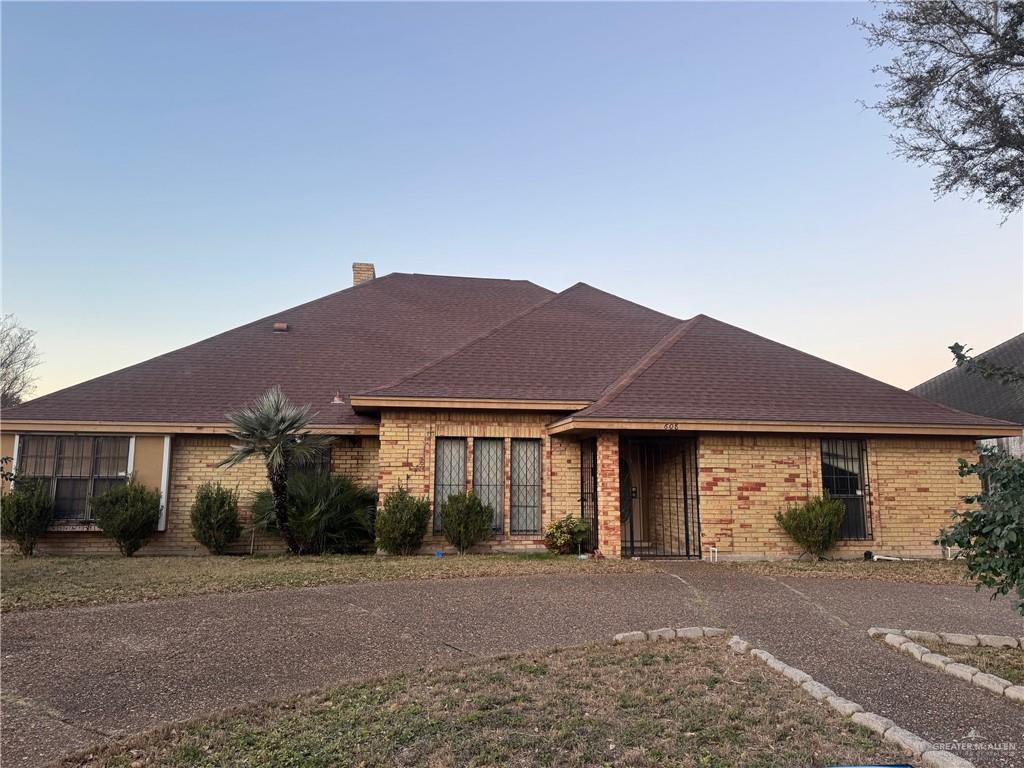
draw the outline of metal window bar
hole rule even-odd
[[[473,491],[485,505],[490,505],[493,511],[492,530],[499,534],[503,531],[504,517],[504,439],[475,438],[473,444]]]
[[[541,486],[541,441],[534,439],[513,439],[511,443],[510,464],[510,533],[515,534],[536,534],[540,532],[541,512],[540,508]]]
[[[298,466],[293,467],[292,471],[299,473],[311,473],[309,474],[321,473],[330,474],[332,469],[333,447],[329,445],[322,449]]]
[[[449,496],[464,492],[466,488],[466,473],[467,455],[465,438],[438,437],[436,441],[435,462],[433,530],[435,534],[441,532],[441,508]]]
[[[864,441],[860,440],[826,438],[821,441],[822,469],[822,487],[833,498],[842,501],[846,509],[840,531],[840,538],[844,540],[868,540],[872,538],[870,515],[866,504],[865,457],[866,451]]]
[[[92,497],[116,485],[127,481],[129,437],[100,436],[94,437],[24,435],[19,442],[18,477],[46,483],[54,503],[54,520],[92,520],[89,501]]]
[[[589,524],[589,535],[586,550],[592,552],[598,548],[598,506],[597,483],[597,439],[587,439],[580,442],[580,517]]]
[[[92,487],[89,495],[89,499],[101,494],[118,485],[126,483],[128,479],[128,461],[130,438],[112,437],[98,437],[94,439],[93,454]]]

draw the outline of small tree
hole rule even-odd
[[[53,507],[48,485],[29,478],[16,480],[12,489],[0,498],[0,535],[5,539],[13,539],[24,556],[32,556],[36,545],[50,525],[53,515]],[[9,473],[5,473],[5,479],[14,479]]]
[[[278,386],[274,386],[255,402],[227,416],[235,429],[230,433],[236,442],[231,454],[218,464],[223,467],[234,466],[254,456],[262,457],[273,497],[275,522],[291,552],[298,554],[301,548],[291,530],[288,515],[288,482],[290,469],[309,463],[321,455],[334,438],[310,434],[306,429],[310,421],[309,406],[297,406],[291,403]]]
[[[965,557],[969,574],[977,581],[976,587],[987,586],[995,589],[992,598],[1015,591],[1018,610],[1024,614],[1024,461],[999,450],[988,448],[982,450],[979,461],[973,464],[961,459],[959,465],[960,476],[977,476],[981,482],[982,493],[964,498],[967,503],[979,506],[955,515],[952,527],[942,530],[937,543],[949,547],[958,547]],[[1024,396],[1024,368],[997,364],[984,357],[975,357],[963,344],[955,343],[949,347],[957,366],[986,380],[995,380]]]
[[[790,506],[787,510],[776,514],[776,520],[785,533],[802,549],[802,554],[810,554],[814,560],[823,559],[825,553],[834,546],[839,537],[841,525],[845,512],[845,506],[842,501],[831,498],[827,496],[813,498],[802,504]]]
[[[191,510],[191,518],[193,537],[201,544],[207,547],[210,552],[216,555],[222,555],[230,544],[237,540],[241,534],[241,528],[238,512],[238,495],[236,491],[222,486],[218,483],[204,483],[197,491]]]
[[[477,495],[471,492],[450,495],[443,503],[440,517],[442,530],[449,543],[456,547],[461,555],[477,544],[485,540],[491,534],[494,514],[493,508],[489,505],[485,505]]]
[[[115,486],[104,493],[91,499],[93,514],[100,529],[117,542],[119,549],[124,556],[130,557],[144,545],[158,529],[161,506],[159,493],[143,486],[132,480],[128,482]]]
[[[1024,614],[1024,461],[999,450],[984,449],[980,462],[973,464],[961,459],[959,465],[960,476],[978,476],[982,483],[982,492],[964,499],[967,503],[980,505],[954,515],[953,526],[942,531],[937,543],[943,546],[959,548],[964,556],[968,571],[975,580],[977,590],[983,586],[993,588],[992,598],[1015,592],[1016,609]]]
[[[430,502],[425,498],[413,497],[405,487],[400,486],[396,490],[386,495],[383,504],[376,517],[376,542],[379,549],[394,555],[410,555],[418,551],[427,532],[430,519]]]

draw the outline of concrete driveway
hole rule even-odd
[[[631,629],[702,624],[725,626],[813,675],[828,686],[936,742],[960,741],[973,727],[985,743],[1016,743],[1016,752],[981,750],[968,756],[980,765],[1024,766],[1024,708],[943,675],[866,637],[869,625],[1024,634],[1024,623],[1005,601],[994,602],[968,588],[817,579],[771,579],[702,563],[664,563],[660,573],[565,577],[528,577],[380,583],[200,597],[181,600],[6,615],[2,618],[3,754],[4,766],[35,766],[98,742],[249,702],[291,694],[358,678],[470,657],[607,640],[612,633]]]

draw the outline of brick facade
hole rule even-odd
[[[566,515],[580,515],[580,446],[576,437],[547,434],[547,427],[559,414],[529,411],[389,410],[382,413],[379,437],[338,437],[332,448],[332,472],[346,474],[384,494],[402,485],[433,502],[435,439],[442,435],[467,439],[466,488],[473,488],[473,440],[480,437],[504,439],[504,530],[480,549],[498,551],[536,550],[543,547],[542,533],[511,535],[509,522],[510,446],[514,438],[537,439],[541,444],[541,527]],[[777,526],[773,515],[788,505],[822,493],[820,437],[789,434],[702,433],[698,439],[698,481],[702,552],[715,545],[723,558],[793,557],[798,551]],[[909,556],[940,556],[933,540],[955,510],[963,508],[962,497],[977,491],[977,479],[958,477],[955,460],[974,456],[974,442],[968,439],[890,437],[867,439],[866,463],[872,539],[843,543],[836,549],[840,557],[859,557],[865,550]],[[215,465],[230,451],[228,437],[179,435],[173,438],[166,530],[157,534],[139,554],[205,554],[205,549],[192,539],[189,512],[197,488],[204,482],[219,482],[239,490],[243,525],[248,523],[253,494],[267,486],[262,465],[256,459],[226,470]],[[619,434],[611,431],[597,434],[598,548],[607,557],[621,556]],[[65,531],[48,534],[38,548],[44,554],[113,554],[116,545],[96,531]],[[237,552],[270,552],[284,549],[276,537],[246,535],[232,548]],[[423,551],[448,548],[443,536],[430,533]]]
[[[817,436],[779,435],[745,435],[712,433],[700,436],[698,459],[702,544],[706,555],[707,546],[717,546],[723,558],[793,557],[800,551],[786,536],[774,520],[775,512],[822,493],[820,440]],[[968,439],[892,438],[867,440],[866,456],[872,535],[871,540],[843,542],[835,549],[839,557],[856,557],[868,550],[891,555],[936,557],[942,554],[933,542],[942,526],[948,525],[952,511],[964,508],[962,497],[977,492],[977,478],[959,478],[956,459],[974,456],[974,442]]]
[[[619,438],[616,432],[601,432],[597,438],[598,549],[603,556],[616,558],[621,555],[620,491],[619,474]]]
[[[579,443],[574,439],[547,435],[546,425],[556,418],[556,414],[528,411],[494,413],[486,411],[386,410],[381,415],[378,487],[381,497],[402,485],[415,495],[428,498],[433,506],[435,442],[438,437],[458,437],[467,439],[466,490],[473,490],[473,439],[478,438],[498,438],[504,440],[504,529],[478,548],[482,551],[517,551],[543,549],[543,526],[568,514],[579,515]],[[510,530],[511,439],[536,439],[541,441],[541,499],[540,532],[533,534],[512,534]],[[430,530],[423,551],[451,550],[444,537]]]
[[[244,532],[250,521],[250,511],[254,494],[267,487],[264,467],[256,458],[230,468],[221,468],[216,465],[230,452],[230,439],[225,436],[176,436],[172,441],[166,530],[157,533],[138,555],[206,555],[206,549],[192,538],[190,513],[197,489],[205,482],[218,482],[237,491],[239,495],[239,512]],[[374,437],[338,437],[332,447],[332,472],[345,474],[370,487],[376,487],[378,440]],[[116,544],[99,531],[83,531],[50,532],[40,543],[38,549],[41,554],[117,554]],[[285,551],[280,538],[243,532],[243,536],[230,548],[229,552],[240,553],[247,552],[266,553]]]

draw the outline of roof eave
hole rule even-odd
[[[410,396],[389,396],[374,395],[370,396],[351,396],[350,403],[355,412],[378,411],[383,408],[410,409],[514,410],[553,411],[578,411],[591,405],[593,401],[572,400],[465,398]]]
[[[176,422],[69,420],[4,419],[2,429],[4,433],[31,433],[39,432],[62,433],[149,434],[198,434],[221,435],[226,434],[234,428],[229,422]],[[380,432],[378,424],[311,424],[306,430],[312,433],[334,435],[376,435]]]
[[[954,425],[874,422],[796,422],[756,420],[710,420],[581,418],[571,415],[548,425],[548,434],[558,434],[607,430],[638,431],[745,432],[771,432],[817,434],[850,434],[915,435],[984,438],[1022,436],[1024,427],[1009,424],[1005,426],[981,425]]]

